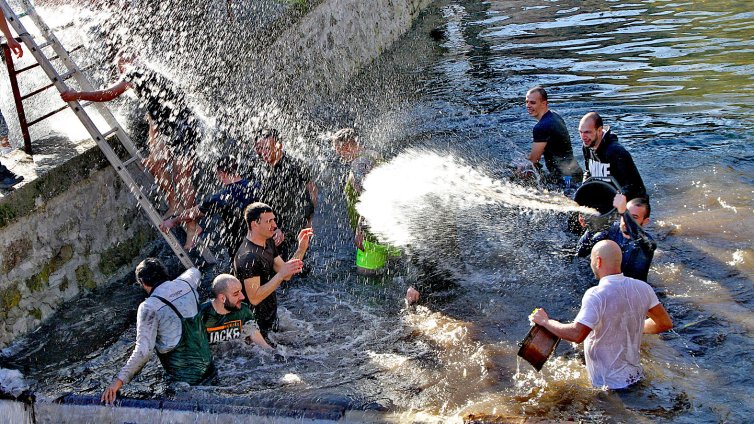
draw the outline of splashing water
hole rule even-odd
[[[462,227],[464,214],[473,214],[474,208],[495,206],[520,211],[553,212],[558,213],[579,212],[587,214],[597,214],[594,209],[581,207],[563,195],[538,190],[491,178],[452,154],[442,155],[438,153],[410,148],[388,163],[373,170],[364,181],[364,191],[356,208],[366,220],[373,232],[389,243],[403,247],[415,244],[428,233],[436,233],[426,224],[433,223],[441,225],[436,219],[437,215],[455,218]],[[495,225],[487,220],[477,220],[476,225]]]

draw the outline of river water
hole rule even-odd
[[[396,216],[394,230],[417,255],[397,262],[385,277],[370,279],[353,276],[353,250],[340,193],[342,170],[320,142],[307,145],[321,163],[321,203],[315,223],[312,274],[288,284],[281,298],[284,331],[275,336],[284,358],[273,357],[239,344],[216,350],[220,373],[218,385],[177,392],[175,398],[246,398],[267,406],[293,409],[314,402],[390,411],[397,421],[431,422],[511,420],[605,422],[747,422],[754,412],[753,236],[754,146],[752,142],[754,91],[754,13],[749,2],[443,1],[437,1],[396,48],[373,65],[312,121],[334,125],[356,122],[367,141],[383,152],[394,168],[371,184],[391,184],[397,194],[418,187],[416,173],[443,177],[408,205],[385,193],[384,211]],[[646,378],[634,391],[619,395],[590,387],[579,349],[564,342],[539,374],[517,357],[518,343],[528,331],[527,316],[534,307],[546,307],[550,315],[568,321],[576,315],[583,292],[595,282],[586,263],[569,257],[577,236],[564,230],[564,215],[547,194],[523,194],[506,185],[510,163],[518,161],[529,151],[533,122],[522,105],[526,90],[539,83],[549,90],[550,107],[566,119],[579,160],[578,119],[588,111],[598,110],[633,156],[653,200],[651,231],[659,245],[648,279],[675,322],[675,332],[643,338],[642,357]],[[68,393],[99,394],[127,358],[134,335],[135,307],[143,296],[135,286],[117,285],[73,301],[39,331],[4,352],[23,371],[42,400]],[[407,286],[416,282],[421,257],[430,257],[454,283],[423,293],[423,305],[406,309],[401,300]],[[167,394],[155,360],[122,393],[128,397],[153,398]]]

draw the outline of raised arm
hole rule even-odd
[[[121,95],[131,87],[130,83],[124,80],[119,81],[106,89],[91,91],[85,91],[67,90],[61,93],[61,98],[67,102],[82,100],[97,102],[106,102],[114,99]]]
[[[277,289],[283,281],[287,281],[291,279],[293,275],[300,272],[303,268],[303,261],[295,259],[283,263],[279,255],[275,260],[274,267],[276,274],[266,283],[262,285],[260,276],[254,276],[250,278],[244,279],[243,284],[250,303],[255,306],[260,303]]]
[[[21,58],[23,55],[23,50],[19,42],[15,40],[7,24],[4,13],[0,9],[0,31],[6,39],[9,47],[18,58]]]

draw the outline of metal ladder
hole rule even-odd
[[[153,224],[163,236],[184,267],[189,268],[194,266],[186,251],[172,233],[159,231],[162,218],[126,167],[135,162],[141,167],[143,158],[127,134],[119,124],[106,105],[101,103],[72,101],[67,105],[76,115],[122,180],[128,187]],[[35,10],[30,1],[22,0],[20,2],[26,10],[17,16],[6,0],[0,0],[0,6],[8,22],[18,35],[60,93],[68,89],[64,81],[74,78],[83,90],[90,91],[95,89],[88,79],[73,61],[66,50]],[[84,108],[94,105],[109,127],[104,133],[99,130]],[[20,20],[28,16],[45,39],[44,43],[38,45]],[[123,162],[108,142],[108,137],[115,135],[130,157]],[[60,75],[52,65],[51,60],[60,59],[69,71]],[[49,46],[57,56],[49,58],[42,51]],[[212,263],[210,252],[210,259],[205,255],[205,259]],[[206,252],[208,249],[201,248]]]

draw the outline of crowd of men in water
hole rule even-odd
[[[110,404],[122,388],[146,365],[154,349],[170,379],[195,385],[207,383],[216,375],[210,345],[239,338],[269,351],[276,347],[269,335],[278,329],[276,292],[279,286],[305,270],[304,260],[313,232],[311,225],[318,195],[316,183],[306,165],[285,153],[279,132],[271,128],[260,129],[242,153],[220,157],[213,169],[223,189],[197,204],[193,182],[197,143],[206,131],[183,93],[170,79],[140,62],[134,54],[120,54],[116,65],[122,77],[108,88],[92,91],[67,90],[60,95],[65,102],[89,101],[107,102],[132,89],[146,113],[149,154],[144,164],[163,191],[168,207],[161,229],[167,232],[181,224],[187,233],[185,248],[191,251],[203,231],[199,221],[205,216],[218,215],[223,223],[222,242],[232,258],[232,272],[218,275],[211,284],[212,299],[200,304],[198,293],[201,273],[194,267],[172,280],[160,260],[148,257],[137,266],[134,277],[149,296],[138,307],[136,344],[131,356],[101,398]],[[517,169],[518,176],[540,175],[545,183],[570,193],[583,181],[609,178],[618,185],[612,203],[620,218],[605,228],[595,228],[586,217],[579,216],[579,223],[586,229],[578,243],[578,257],[590,256],[591,268],[600,283],[586,291],[574,322],[566,324],[550,319],[543,308],[536,309],[528,319],[559,337],[577,343],[584,341],[587,371],[593,386],[623,390],[643,377],[638,354],[642,334],[655,334],[672,328],[671,319],[646,281],[656,244],[644,230],[651,210],[646,188],[629,152],[595,111],[585,114],[578,126],[585,163],[584,172],[575,159],[567,126],[559,115],[549,108],[546,90],[540,86],[526,92],[526,110],[536,120],[528,166]],[[387,258],[398,253],[368,231],[368,223],[355,211],[365,175],[383,160],[379,153],[362,147],[357,131],[347,128],[332,135],[333,149],[351,168],[343,191],[356,245],[356,267],[359,274],[371,275],[383,270]],[[11,37],[4,19],[0,19],[0,27],[13,51],[20,57],[23,49]],[[419,292],[412,287],[407,290],[406,301],[410,304],[419,300]],[[247,166],[250,151],[261,159],[256,167]]]

